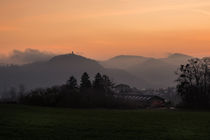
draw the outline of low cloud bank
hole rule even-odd
[[[48,60],[54,56],[57,55],[49,52],[46,52],[34,49],[32,49],[28,48],[30,49],[26,49],[23,51],[17,50],[13,50],[12,53],[11,53],[7,56],[0,56],[0,63],[3,64],[16,64],[20,65],[39,61],[44,61]]]

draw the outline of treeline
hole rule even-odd
[[[201,59],[195,58],[194,59],[190,59],[187,64],[183,65],[181,65],[177,73],[178,77],[177,82],[177,91],[179,95],[181,95],[183,102],[181,106],[186,108],[203,109],[210,109],[210,58],[205,58]]]
[[[127,105],[121,100],[114,98],[113,94],[114,94],[113,90],[114,84],[107,75],[102,75],[99,73],[96,74],[95,77],[93,81],[90,80],[89,76],[86,72],[84,73],[83,73],[80,80],[80,84],[79,85],[75,77],[71,76],[68,81],[64,85],[60,86],[54,86],[50,88],[42,88],[33,90],[28,93],[25,94],[20,97],[18,102],[21,104],[32,105],[46,106],[55,107],[61,107],[82,108],[126,108],[130,107]]]

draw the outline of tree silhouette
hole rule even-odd
[[[97,90],[103,90],[104,86],[103,88],[103,79],[101,74],[99,73],[98,72],[95,76],[95,78],[93,82],[93,88]]]
[[[114,85],[111,81],[109,77],[107,75],[103,75],[103,76],[99,73],[97,73],[93,82],[93,88],[97,90],[99,90],[103,92],[110,92]]]
[[[69,80],[68,80],[66,84],[69,89],[76,89],[78,87],[76,78],[73,76],[71,76]]]
[[[89,80],[89,76],[85,71],[81,77],[81,80],[80,89],[83,90],[91,88],[92,84],[91,86],[91,81]]]
[[[181,65],[180,68],[177,73],[178,77],[177,82],[178,82],[177,86],[177,90],[178,92],[181,96],[183,100],[184,104],[190,107],[197,108],[204,108],[209,106],[210,108],[210,74],[209,67],[210,59],[208,58],[201,59],[195,58],[194,59],[190,59],[186,65]]]
[[[18,103],[24,104],[35,105],[45,106],[58,107],[62,107],[83,108],[96,108],[100,107],[107,108],[111,108],[124,106],[127,104],[115,98],[112,93],[112,83],[108,76],[97,73],[93,82],[94,88],[92,85],[88,74],[86,72],[82,74],[80,88],[78,88],[77,84],[77,80],[72,75],[68,80],[65,85],[59,86],[55,86],[48,88],[41,88],[32,90],[25,94],[20,98]]]

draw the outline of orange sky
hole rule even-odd
[[[168,53],[178,52],[196,56],[210,56],[210,0],[0,0],[0,53],[6,53],[15,49],[23,50],[27,48],[39,49],[43,51],[49,51],[57,53],[67,53],[73,50],[78,53],[85,56],[98,59],[105,59],[112,56],[122,54],[128,54],[150,56],[158,57],[166,55]]]

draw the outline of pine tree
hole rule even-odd
[[[92,87],[91,82],[89,79],[89,76],[86,72],[82,74],[84,75],[81,76],[81,81],[80,88],[81,90],[86,89],[88,89]]]
[[[66,84],[69,89],[76,89],[78,87],[76,78],[73,76],[71,76],[69,80],[67,82],[67,84]]]
[[[104,90],[104,86],[103,82],[104,82],[101,74],[99,73],[97,73],[93,82],[93,87],[94,89],[103,91]]]

